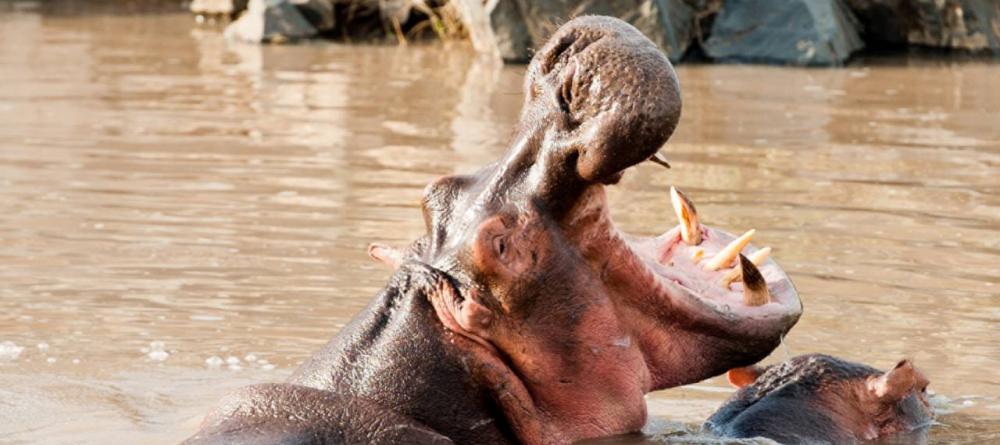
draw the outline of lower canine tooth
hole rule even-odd
[[[767,284],[760,272],[748,258],[740,254],[739,256],[740,268],[742,271],[742,279],[744,286],[744,303],[750,306],[760,306],[766,304],[770,301],[770,295],[767,288]]]
[[[705,265],[705,270],[714,271],[729,266],[750,241],[756,230],[751,229],[733,241],[719,252],[710,260]]]
[[[754,265],[759,266],[767,259],[772,249],[769,247],[765,247],[758,250],[751,254],[748,258]],[[720,284],[725,287],[727,287],[734,281],[741,277],[741,268],[738,267],[731,270],[720,280]]]
[[[670,190],[672,204],[678,219],[680,223],[682,239],[689,245],[698,245],[701,241],[701,232],[697,217],[697,212],[692,202],[682,193],[673,186]]]

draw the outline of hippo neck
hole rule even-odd
[[[319,352],[309,359],[290,378],[288,382],[366,399],[413,418],[460,443],[512,443],[511,434],[503,413],[494,401],[496,397],[462,348],[462,339],[443,328],[427,298],[427,292],[440,277],[440,273],[426,266],[408,263],[400,268],[367,308],[363,311]]]

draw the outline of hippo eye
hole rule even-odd
[[[498,258],[502,261],[506,262],[506,257],[508,250],[508,248],[505,237],[501,236],[498,236],[493,239],[494,248]]]

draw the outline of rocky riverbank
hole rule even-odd
[[[829,66],[841,65],[862,50],[905,51],[916,46],[1000,57],[1000,0],[611,0],[598,2],[582,0],[194,0],[190,6],[194,14],[233,18],[225,33],[229,38],[254,42],[282,42],[321,37],[348,39],[394,38],[400,42],[430,36],[449,39],[467,36],[477,51],[514,63],[527,62],[533,51],[559,24],[577,15],[594,14],[616,16],[633,24],[658,45],[673,62],[696,58],[716,61]]]

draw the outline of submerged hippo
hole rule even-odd
[[[644,393],[690,383],[760,361],[800,317],[801,306],[793,285],[778,265],[747,244],[750,233],[740,238],[699,224],[693,205],[675,190],[673,200],[682,222],[657,238],[632,237],[619,232],[609,217],[603,187],[618,182],[627,168],[653,158],[675,129],[682,108],[674,70],[661,52],[632,26],[613,18],[585,17],[566,22],[535,55],[525,79],[525,103],[507,155],[474,174],[441,178],[427,187],[422,204],[427,233],[404,250],[374,245],[369,254],[394,268],[394,274],[370,305],[285,383],[252,386],[227,397],[187,443],[362,443],[557,444],[639,430],[647,419]]]
[[[929,381],[908,359],[898,362],[895,367],[884,373],[874,368],[820,354],[797,356],[785,362],[764,368],[750,367],[729,371],[730,382],[741,389],[705,422],[706,429],[723,436],[737,438],[766,437],[784,444],[850,444],[921,429],[929,425],[933,418],[926,391]]]

